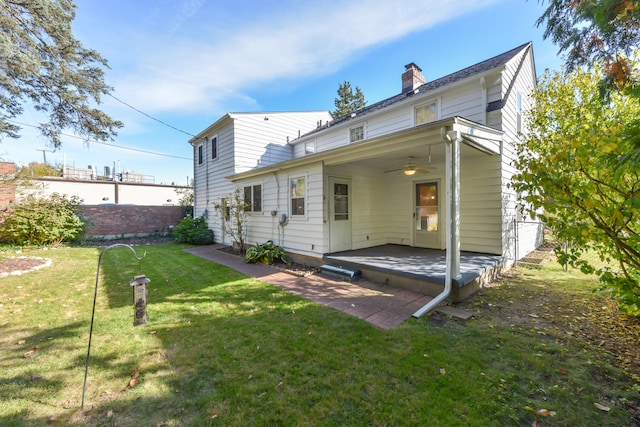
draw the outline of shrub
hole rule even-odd
[[[81,237],[85,227],[85,221],[76,213],[82,200],[76,196],[69,197],[55,193],[46,198],[40,198],[33,195],[28,195],[8,209],[4,216],[4,221],[0,226],[0,241],[15,245],[54,245],[66,242],[71,242]]]
[[[281,261],[287,264],[291,263],[290,259],[283,248],[274,244],[273,241],[270,240],[262,244],[258,244],[248,249],[245,255],[245,261],[248,263],[257,263],[272,264],[276,261]]]
[[[184,218],[173,230],[173,233],[177,241],[183,243],[188,243],[198,245],[205,245],[213,243],[213,231],[209,229],[203,216],[195,218],[189,217]]]

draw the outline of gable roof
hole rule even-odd
[[[313,134],[327,128],[347,121],[356,118],[360,118],[364,115],[380,110],[402,101],[413,95],[420,93],[426,93],[455,83],[497,68],[503,66],[524,49],[530,50],[532,43],[528,42],[501,54],[435,80],[427,82],[412,91],[406,93],[402,93],[362,108],[349,115],[339,117],[330,122],[325,126],[314,130],[304,135],[305,136]],[[518,68],[518,71],[522,66],[523,59]]]

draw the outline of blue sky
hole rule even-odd
[[[85,167],[95,165],[99,170],[118,162],[122,170],[154,176],[156,183],[186,184],[193,175],[192,150],[188,140],[227,112],[333,110],[338,85],[344,81],[361,88],[368,102],[373,103],[399,93],[404,65],[413,61],[421,67],[427,82],[501,53],[526,42],[533,41],[538,76],[546,69],[559,69],[561,62],[555,46],[542,38],[544,28],[537,28],[534,23],[544,10],[537,0],[317,0],[242,1],[199,0],[76,0],[77,14],[73,27],[75,35],[86,47],[97,50],[109,63],[105,81],[115,89],[113,96],[135,108],[135,110],[107,96],[99,107],[125,124],[111,144],[86,143],[80,139],[65,136],[59,151],[46,153],[47,162]],[[33,128],[25,127],[19,140],[4,139],[0,143],[0,159],[21,164],[43,160],[43,150],[52,150]],[[39,123],[37,114],[28,109],[18,121],[29,124]]]

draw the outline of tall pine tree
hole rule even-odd
[[[75,17],[75,6],[71,0],[42,0],[14,1],[0,0],[0,90],[0,138],[7,136],[16,138],[20,136],[20,126],[12,120],[23,113],[25,103],[31,105],[38,111],[48,114],[49,120],[40,126],[41,134],[56,148],[61,145],[60,135],[63,130],[70,129],[80,136],[101,141],[112,139],[121,124],[93,106],[100,103],[100,97],[113,89],[104,83],[104,70],[108,63],[96,51],[84,48],[72,33],[72,22]]]
[[[344,81],[344,83],[340,84],[337,91],[338,97],[333,101],[336,108],[333,112],[334,117],[340,117],[351,113],[366,106],[367,102],[360,88],[356,86],[354,94],[350,82]]]

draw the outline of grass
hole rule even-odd
[[[640,425],[630,410],[640,405],[638,385],[614,349],[595,345],[566,324],[584,323],[573,310],[554,310],[565,305],[592,308],[609,304],[605,296],[585,291],[584,278],[550,268],[522,271],[464,305],[475,313],[475,319],[465,322],[440,315],[411,320],[388,332],[360,320],[300,298],[252,278],[184,252],[178,243],[135,247],[138,253],[148,251],[145,259],[138,263],[127,248],[111,249],[103,257],[84,411],[80,407],[97,261],[99,249],[69,248],[27,251],[23,255],[52,258],[53,266],[20,276],[0,277],[0,425],[16,426],[60,424],[113,426],[236,425],[403,425],[528,426],[539,420],[540,425],[623,426]],[[139,273],[149,276],[148,325],[133,327],[133,304],[129,280]],[[594,407],[594,403],[611,408],[608,412]],[[538,303],[537,318],[529,316]],[[555,416],[537,410],[555,411]]]

